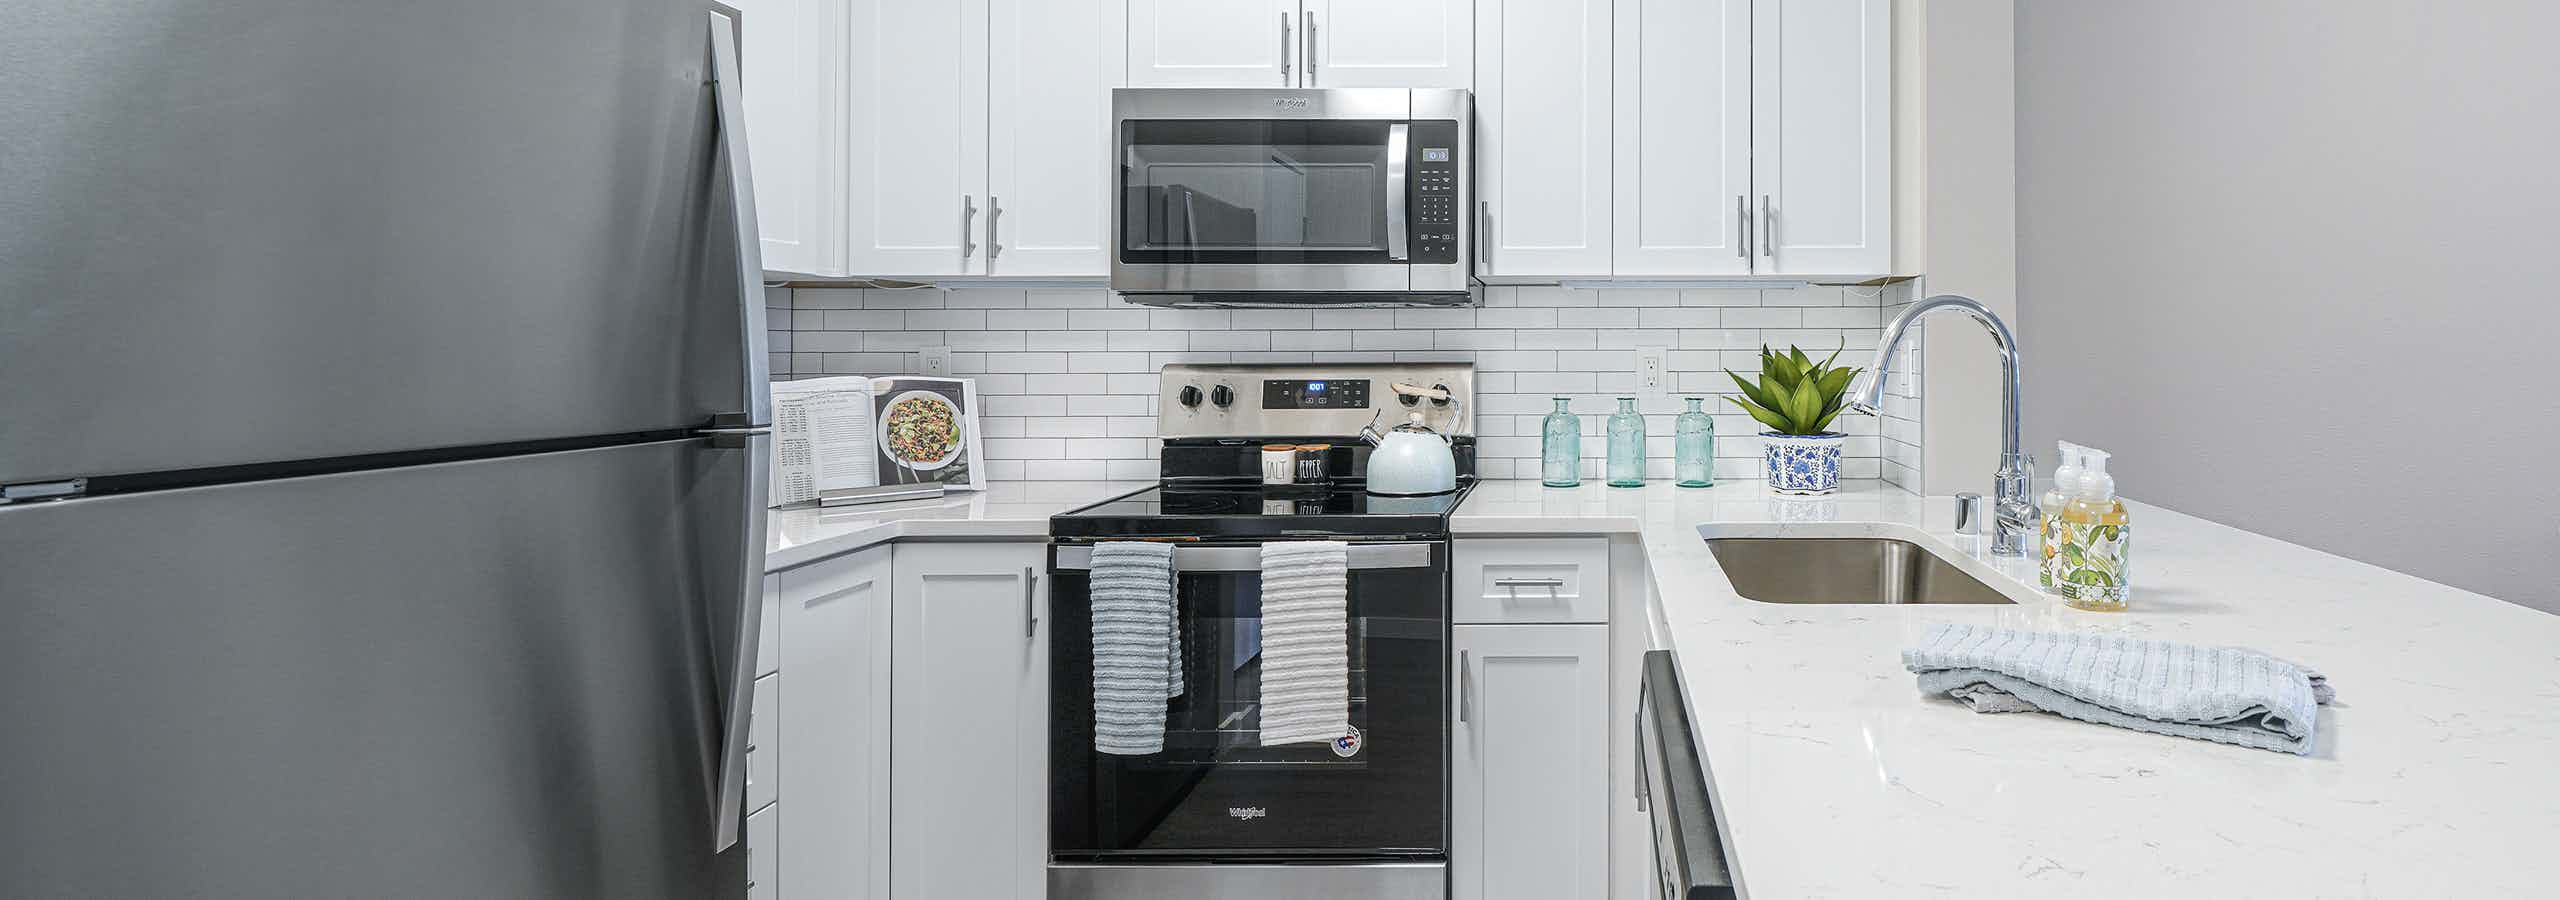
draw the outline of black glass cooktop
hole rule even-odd
[[[1053,538],[1196,537],[1203,539],[1252,538],[1285,536],[1316,537],[1446,536],[1448,516],[1462,500],[1471,482],[1462,481],[1458,491],[1425,497],[1368,496],[1357,484],[1322,486],[1241,484],[1159,485],[1051,517]]]

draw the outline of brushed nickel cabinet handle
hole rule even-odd
[[[1290,47],[1291,15],[1283,10],[1280,14],[1279,58],[1283,86],[1289,86],[1291,82],[1291,52]]]
[[[999,239],[999,222],[1001,211],[999,198],[991,193],[988,208],[988,218],[985,241],[991,264],[998,256],[1002,248]]]
[[[977,211],[972,195],[963,195],[963,220],[961,224],[963,259],[967,259],[974,255],[976,245],[972,242],[974,218]]]
[[[1763,255],[1774,260],[1775,244],[1775,214],[1770,195],[1764,194],[1761,199],[1761,250]]]
[[[1305,34],[1301,43],[1302,61],[1302,68],[1307,87],[1316,87],[1318,79],[1318,65],[1316,57],[1316,48],[1318,40],[1318,29],[1316,17],[1311,10],[1306,13],[1307,20]]]

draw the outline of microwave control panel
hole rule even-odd
[[[1451,121],[1419,121],[1410,123],[1408,206],[1410,211],[1410,262],[1452,264],[1459,261],[1459,221],[1464,212],[1461,187],[1464,178],[1457,161],[1459,123]]]

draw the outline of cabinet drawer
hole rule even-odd
[[[778,798],[778,763],[779,675],[772,675],[760,679],[754,683],[747,758],[747,810],[760,810]]]
[[[1608,548],[1606,539],[1463,539],[1454,543],[1452,576],[1455,622],[1462,624],[1533,623],[1606,623],[1608,615]]]
[[[747,816],[745,828],[745,841],[748,851],[748,900],[778,900],[778,808],[768,807]]]

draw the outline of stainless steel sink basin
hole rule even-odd
[[[1755,601],[1789,604],[2010,604],[2014,601],[1917,545],[1904,540],[1867,538],[1714,538],[1706,542],[1738,593]]]

